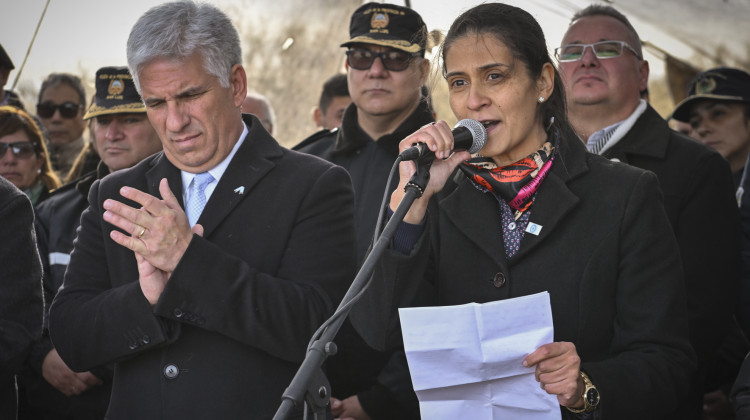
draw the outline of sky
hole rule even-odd
[[[83,71],[93,73],[100,67],[108,65],[125,65],[125,46],[128,34],[134,22],[149,8],[163,0],[51,0],[27,61],[19,76],[19,71],[47,0],[0,0],[3,22],[0,26],[0,41],[16,65],[6,88],[11,88],[18,77],[18,88],[37,88],[48,73],[59,70],[80,75]],[[592,1],[586,0],[509,0],[505,2],[524,8],[539,21],[545,32],[550,49],[554,48],[562,37],[573,11],[584,7]],[[411,5],[424,17],[429,29],[447,30],[453,19],[463,11],[482,1],[476,0],[412,0]],[[630,17],[643,39],[653,40],[676,56],[687,58],[694,51],[677,37],[666,33],[660,25],[641,21],[635,16]],[[301,4],[313,8],[317,0],[277,0],[272,3],[261,0],[208,0],[223,8],[234,6],[252,12],[256,9],[268,14],[271,25],[283,8]],[[655,56],[645,55],[651,63],[653,76],[663,75],[663,66]],[[628,2],[635,4],[644,0],[619,0],[615,5],[625,8]],[[720,7],[731,2],[745,2],[745,0],[711,0]],[[697,0],[677,0],[686,3],[701,3]]]

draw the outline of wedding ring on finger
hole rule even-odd
[[[137,236],[138,239],[141,239],[144,234],[145,234],[146,230],[146,228],[145,227],[141,227],[141,230]]]

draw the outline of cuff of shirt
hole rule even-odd
[[[424,231],[426,217],[418,224],[413,224],[402,221],[397,228],[397,229],[392,240],[392,245],[393,249],[403,254],[407,255],[411,253],[415,245]],[[393,211],[388,207],[388,220],[393,216]]]

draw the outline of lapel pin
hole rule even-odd
[[[244,194],[245,187],[244,186],[240,186],[234,190],[234,192],[241,195]]]
[[[526,229],[526,232],[538,236],[542,228],[542,226],[534,223],[530,221]]]

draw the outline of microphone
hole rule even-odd
[[[486,142],[486,131],[483,124],[475,120],[469,119],[465,119],[458,122],[452,131],[454,138],[454,146],[453,150],[466,150],[473,154],[482,149]],[[423,143],[419,142],[404,151],[398,156],[404,161],[427,159],[431,162],[434,158],[434,153]]]

